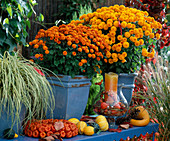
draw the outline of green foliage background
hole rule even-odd
[[[101,85],[97,85],[94,83],[98,83],[101,82],[103,80],[103,76],[100,74],[98,74],[92,78],[91,83],[89,94],[89,96],[85,111],[84,110],[84,115],[93,115],[97,114],[93,111],[93,107],[94,103],[98,101],[99,99],[100,101],[100,93],[103,89],[104,91],[104,83],[102,82]]]
[[[34,3],[32,0],[3,0],[1,1],[0,2],[0,53],[3,54],[6,50],[11,51],[15,48],[13,47],[17,47],[17,44],[23,45],[27,45],[26,42],[26,38],[28,35],[27,31],[27,27],[30,28],[31,26],[30,22],[30,18],[34,12],[35,16],[36,14],[36,13],[33,8],[38,3]],[[41,16],[37,16],[35,20],[43,21],[44,18],[42,14],[39,15]]]
[[[55,16],[59,17],[57,18],[67,22],[68,23],[73,19],[74,19],[73,17],[74,13],[77,13],[79,18],[80,15],[78,14],[81,12],[79,12],[81,8],[81,6],[86,7],[84,6],[89,7],[91,7],[93,12],[95,9],[93,5],[93,3],[99,2],[104,0],[92,0],[94,1],[90,0],[62,0],[62,4],[59,7],[59,12],[54,15]]]

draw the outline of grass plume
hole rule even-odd
[[[43,118],[44,115],[47,111],[47,109],[51,110],[51,112],[53,111],[55,104],[54,95],[53,97],[52,89],[48,81],[45,76],[39,74],[35,68],[39,69],[40,70],[45,74],[47,73],[39,66],[23,58],[18,56],[18,53],[13,53],[13,55],[12,56],[9,52],[5,52],[3,56],[1,54],[0,59],[0,118],[2,112],[7,110],[7,115],[11,117],[13,125],[11,125],[11,127],[16,123],[20,123],[20,116],[21,108],[26,108],[27,114],[26,120],[31,120],[29,119],[33,118],[36,114],[37,118]]]
[[[141,91],[138,95],[140,98],[145,100],[144,105],[145,106],[147,107],[151,117],[153,120],[159,123],[159,140],[160,140],[164,141],[169,140],[170,132],[170,87],[170,68],[169,63],[167,60],[163,60],[161,56],[156,56],[156,64],[150,64],[150,63],[145,66],[144,67],[144,76],[139,78],[140,82],[144,82],[146,83],[141,83],[147,87],[147,89],[148,89],[146,94],[141,94]]]

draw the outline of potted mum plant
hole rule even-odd
[[[34,117],[39,118],[43,118],[48,109],[52,112],[53,107],[55,104],[51,86],[50,85],[48,81],[44,75],[45,72],[38,66],[31,62],[30,61],[18,56],[18,53],[12,53],[12,56],[9,52],[5,52],[3,56],[1,54],[0,57],[0,122],[1,120],[0,129],[0,137],[2,136],[4,128],[5,129],[10,128],[15,130],[18,134],[22,126],[22,122],[30,120]]]
[[[100,72],[100,65],[102,64],[103,52],[103,48],[109,46],[104,40],[104,39],[98,31],[87,26],[70,24],[66,25],[63,24],[58,27],[54,26],[46,30],[40,29],[34,40],[29,43],[32,46],[33,60],[41,66],[49,69],[59,76],[60,80],[54,77],[49,78],[49,82],[54,86],[53,88],[55,95],[56,105],[54,115],[55,118],[63,118],[67,119],[73,117],[79,118],[80,119],[85,109],[87,102],[88,98],[89,90],[91,83],[90,84],[91,77]]]
[[[119,74],[118,84],[118,94],[119,92],[119,88],[122,83],[124,83],[123,93],[130,93],[130,95],[126,94],[125,96],[129,103],[131,101],[132,93],[134,86],[134,76],[136,76],[135,71],[140,68],[141,64],[144,63],[146,58],[153,58],[155,53],[154,49],[149,45],[156,44],[156,40],[160,39],[160,35],[155,31],[160,28],[161,30],[162,26],[159,22],[155,21],[153,17],[148,16],[148,12],[126,7],[123,5],[114,5],[114,6],[98,8],[96,12],[85,14],[79,17],[80,20],[72,21],[75,25],[81,24],[90,26],[93,29],[95,29],[105,38],[105,42],[110,45],[105,50],[103,56],[103,64],[100,69],[104,72],[114,72]]]

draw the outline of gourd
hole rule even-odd
[[[76,124],[80,121],[76,118],[71,118],[67,121],[73,122],[72,123]]]
[[[149,124],[150,120],[149,114],[147,110],[141,106],[137,107],[136,109],[140,110],[140,111],[137,117],[139,119],[131,119],[130,122],[132,125],[137,126],[145,126]]]
[[[94,127],[90,126],[88,126],[84,128],[84,134],[90,136],[94,134]]]
[[[17,138],[18,136],[13,129],[7,128],[9,129],[5,129],[3,132],[3,138],[10,139]]]
[[[95,121],[99,126],[101,131],[107,131],[109,127],[109,125],[106,118],[102,115],[100,115],[96,117]]]
[[[86,122],[82,121],[79,121],[76,126],[77,126],[79,134],[83,134],[84,132],[84,128],[88,126],[87,125]]]

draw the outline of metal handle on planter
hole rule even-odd
[[[124,84],[123,82],[120,86],[120,96],[119,94],[120,98],[121,100],[122,98],[124,105],[125,103],[126,107],[128,107],[128,103],[125,97],[124,96],[123,91],[122,93],[122,89],[124,85]]]

